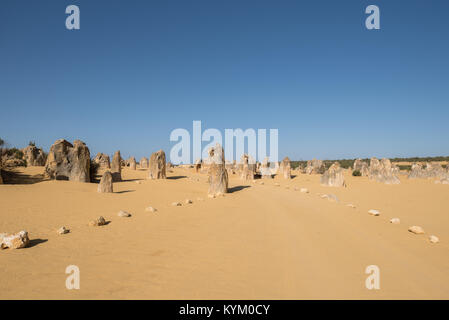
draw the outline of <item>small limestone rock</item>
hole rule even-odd
[[[69,233],[70,231],[70,230],[66,228],[64,226],[60,228],[57,230],[57,233],[61,235],[64,234]]]
[[[340,202],[339,201],[339,200],[337,196],[333,194],[326,194],[322,196],[322,198],[326,198],[330,201]]]
[[[355,210],[356,206],[350,203],[351,204],[347,204],[347,207],[354,208]]]
[[[400,224],[400,219],[398,218],[392,218],[390,221],[390,223],[395,224]]]
[[[186,199],[185,202],[187,204],[192,204],[193,203],[192,200],[188,199]]]
[[[413,233],[416,234],[423,234],[425,233],[422,227],[418,226],[412,226],[408,228],[408,231]]]
[[[368,212],[369,214],[374,216],[378,216],[380,215],[380,211],[374,209],[370,209]]]
[[[19,232],[11,235],[3,234],[0,236],[1,243],[0,244],[0,248],[2,249],[7,248],[16,249],[25,248],[29,243],[30,242],[27,231],[21,231]]]
[[[208,198],[211,198],[212,199],[217,197],[213,194],[208,194]]]
[[[153,213],[157,211],[157,209],[153,207],[150,206],[146,208],[145,211],[152,212],[153,212]]]
[[[437,243],[439,242],[439,238],[436,236],[433,235],[429,236],[429,241],[432,243]]]
[[[89,225],[92,226],[102,226],[106,224],[106,219],[105,221],[104,217],[100,216],[100,217],[96,219],[89,222]]]
[[[309,193],[309,190],[306,188],[301,188],[300,191],[302,193]]]
[[[172,206],[180,206],[183,205],[179,202],[174,202],[173,201]]]
[[[138,180],[134,182],[137,184],[141,184],[141,181]]]
[[[125,211],[121,210],[120,212],[119,210],[118,216],[121,217],[131,217],[131,214]]]

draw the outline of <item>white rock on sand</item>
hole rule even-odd
[[[380,211],[374,209],[370,209],[368,212],[369,214],[374,216],[378,216],[380,215]]]
[[[390,223],[395,224],[400,224],[400,219],[398,218],[392,218],[390,221]]]
[[[30,242],[27,231],[21,231],[17,233],[10,235],[4,234],[0,234],[0,248],[3,249],[7,248],[16,249],[25,248],[29,243]]]
[[[118,212],[118,216],[121,217],[131,217],[131,214],[125,211],[122,210]]]
[[[301,188],[300,191],[302,193],[309,193],[309,190],[306,188]]]
[[[185,202],[187,204],[192,204],[193,203],[192,200],[188,199],[186,199]]]
[[[333,194],[324,194],[319,196],[324,199],[328,199],[329,201],[333,201],[338,202],[339,200],[337,196]]]
[[[179,202],[174,202],[170,205],[175,206],[180,206],[183,205]]]
[[[63,226],[64,227],[59,228],[57,231],[57,233],[61,235],[64,234],[69,233],[70,231],[70,230]]]
[[[433,235],[429,236],[429,241],[432,243],[437,243],[439,242],[439,238],[436,236]]]
[[[153,207],[150,206],[146,208],[145,211],[152,212],[153,212],[153,213],[157,211],[157,209]]]
[[[347,207],[354,208],[355,210],[356,206],[350,203],[346,205]]]
[[[408,231],[413,233],[416,234],[423,234],[425,233],[423,228],[419,226],[412,226],[408,228]]]

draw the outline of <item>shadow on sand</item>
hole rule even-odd
[[[120,191],[114,192],[112,193],[120,194],[132,192],[135,192],[135,190],[123,190],[125,191]]]
[[[44,181],[44,179],[43,174],[30,175],[16,172],[17,171],[11,170],[3,170],[2,169],[1,174],[3,178],[4,184],[33,184],[38,183]]]
[[[172,177],[167,177],[167,179],[171,180],[175,180],[187,178],[187,176],[170,176]]]
[[[246,185],[244,186],[237,186],[229,188],[228,189],[228,193],[232,193],[240,191],[247,188],[250,188],[250,186],[246,186]]]
[[[38,245],[42,243],[44,243],[48,241],[48,239],[32,239],[29,241],[29,245],[26,247],[33,247]]]

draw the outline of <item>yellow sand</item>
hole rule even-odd
[[[123,176],[126,181],[114,184],[114,194],[97,194],[97,184],[60,181],[49,181],[32,184],[0,185],[0,233],[28,230],[32,243],[30,248],[0,251],[0,299],[255,299],[418,299],[449,299],[449,185],[436,184],[431,180],[408,180],[401,176],[401,185],[383,185],[363,177],[346,176],[348,188],[320,187],[318,175],[300,175],[289,181],[279,178],[244,185],[235,174],[230,179],[231,192],[222,198],[208,199],[206,175],[194,173],[193,169],[179,169],[169,173],[166,180],[146,180],[147,171],[124,169]],[[380,269],[380,290],[368,290],[365,286],[365,267],[376,264]],[[81,290],[66,290],[67,265],[78,265],[81,275]],[[101,227],[89,227],[88,221],[103,215],[111,223]],[[426,235],[414,235],[406,230],[412,225],[422,226]],[[323,199],[316,193],[333,193],[339,198],[339,203]],[[42,174],[43,168],[20,169],[24,175]],[[64,225],[72,231],[65,235],[58,235],[55,230]],[[119,209],[131,212],[132,218],[117,217]],[[430,234],[438,236],[441,243],[431,244],[427,239]],[[368,209],[380,209],[381,215],[376,217],[368,215]],[[393,216],[401,219],[401,224],[395,225],[388,223]],[[309,194],[294,190],[294,186],[309,188]],[[157,213],[145,212],[147,206],[158,208]],[[182,207],[172,207],[171,202],[182,202]],[[190,199],[194,202],[186,206],[185,199]],[[354,204],[356,208],[347,207],[348,202]]]

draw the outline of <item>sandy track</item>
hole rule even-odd
[[[0,254],[1,275],[0,280],[0,298],[83,299],[302,299],[329,298],[344,299],[425,298],[449,299],[449,201],[447,185],[437,185],[429,180],[408,180],[401,178],[402,185],[387,186],[361,178],[347,177],[348,189],[319,186],[319,176],[300,175],[289,182],[281,178],[245,186],[235,175],[231,179],[232,192],[223,198],[207,199],[206,177],[185,169],[177,169],[168,176],[173,178],[161,181],[145,180],[146,172],[125,170],[123,175],[126,181],[114,184],[114,194],[97,194],[95,184],[50,181],[26,185],[0,185],[0,232],[15,232],[25,228],[30,234],[33,247],[20,250],[3,250]],[[81,270],[81,290],[65,289],[65,268],[73,263]],[[380,266],[381,290],[365,289],[365,267],[372,264]],[[106,226],[90,228],[86,223],[101,215],[112,222]],[[419,237],[406,231],[409,225],[421,225],[427,234]],[[339,203],[320,198],[316,193],[332,193],[338,196]],[[436,234],[440,239],[440,244],[430,244],[427,239],[428,234]],[[134,215],[130,218],[116,217],[119,210],[126,210]],[[61,236],[54,231],[64,225],[72,232]],[[25,168],[24,174],[38,174],[43,168]],[[367,214],[368,209],[379,209],[382,215],[374,217]],[[393,217],[400,217],[401,225],[393,225],[387,222]],[[305,194],[294,190],[295,186],[308,188],[311,193]],[[155,213],[145,212],[144,208],[151,205],[159,210]],[[173,201],[183,202],[182,207],[171,207]],[[186,198],[193,200],[193,204],[184,204]],[[357,209],[347,207],[346,203],[353,203]]]

